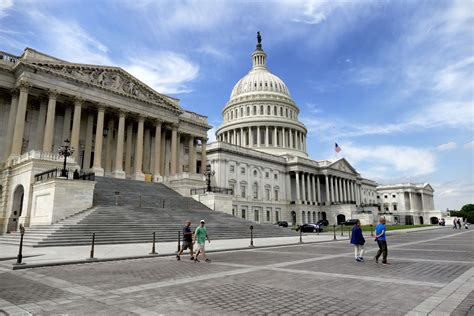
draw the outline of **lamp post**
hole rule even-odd
[[[68,138],[64,141],[64,145],[59,147],[58,151],[59,155],[64,157],[63,168],[61,171],[61,177],[63,177],[67,178],[68,176],[68,172],[66,168],[67,158],[67,157],[71,156],[74,152],[74,148],[73,148],[69,146],[70,142]]]
[[[211,166],[209,163],[206,167],[206,172],[205,170],[204,174],[206,178],[206,192],[211,192],[211,177],[215,175],[215,171],[213,170],[211,170]]]

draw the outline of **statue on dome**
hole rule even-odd
[[[260,33],[258,30],[257,34],[257,38],[258,44],[261,44],[262,38]]]

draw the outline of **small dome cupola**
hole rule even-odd
[[[253,64],[252,69],[265,69],[266,67],[266,53],[263,51],[261,42],[262,40],[260,33],[261,32],[257,32],[257,44],[256,49],[252,55]]]

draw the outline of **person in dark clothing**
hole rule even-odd
[[[460,230],[461,230],[462,224],[461,225],[461,220],[459,217],[457,220],[457,224]]]
[[[364,261],[363,257],[364,249],[365,239],[362,232],[360,219],[359,221],[358,219],[352,230],[351,244],[353,244],[355,248],[354,250],[355,254],[355,258],[356,262],[362,262]]]
[[[183,243],[181,248],[179,252],[176,257],[178,261],[180,260],[180,256],[183,254],[184,250],[185,250],[189,248],[191,258],[189,259],[194,260],[193,249],[193,235],[191,227],[191,221],[187,219],[186,224],[183,228]]]
[[[382,264],[386,265],[390,264],[387,261],[388,252],[386,240],[386,227],[385,225],[386,221],[384,217],[379,218],[379,224],[377,224],[376,228],[376,232],[375,241],[378,243],[379,249],[374,259],[377,264],[379,259],[381,255],[383,255],[382,262]]]

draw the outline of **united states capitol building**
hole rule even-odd
[[[326,219],[333,225],[351,218],[359,218],[364,223],[373,223],[381,213],[392,221],[402,223],[428,223],[442,216],[434,207],[432,186],[411,184],[377,187],[377,182],[365,178],[344,158],[332,160],[313,160],[307,154],[307,129],[299,120],[300,111],[285,83],[267,68],[267,57],[259,38],[256,49],[251,56],[252,66],[249,72],[237,82],[223,110],[223,124],[216,129],[216,142],[207,143],[207,133],[210,128],[206,116],[185,110],[177,99],[159,93],[118,67],[71,63],[27,48],[20,57],[0,51],[0,233],[15,230],[20,222],[26,226],[50,224],[93,205],[94,181],[72,181],[73,169],[82,177],[92,173],[96,176],[162,183],[183,195],[190,196],[214,210],[228,213],[246,220],[264,223],[286,221],[294,225]],[[66,144],[75,150],[66,160],[68,180],[51,171],[62,168],[64,157],[58,155],[58,148]],[[214,173],[211,179],[213,192],[199,191],[205,187],[204,166],[209,164]],[[50,176],[54,181],[38,181]]]

